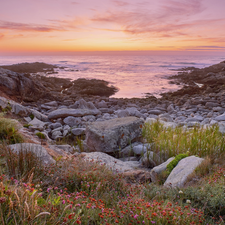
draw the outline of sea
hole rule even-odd
[[[225,60],[225,54],[214,55],[210,54],[202,54],[198,55],[194,54],[184,55],[175,54],[155,55],[152,54],[148,55],[135,55],[101,55],[51,56],[0,56],[0,65],[9,65],[27,62],[29,63],[34,62],[42,62],[55,65],[59,67],[63,67],[65,69],[59,68],[55,69],[56,74],[50,74],[47,76],[52,76],[74,80],[79,78],[96,79],[100,79],[108,81],[110,85],[116,86],[119,90],[113,97],[120,98],[134,98],[132,97],[140,98],[152,95],[159,98],[161,93],[178,90],[181,86],[169,83],[168,77],[177,74],[181,68],[191,67],[202,68],[218,63]]]

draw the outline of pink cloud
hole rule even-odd
[[[65,31],[65,29],[61,27],[53,26],[43,25],[29,24],[13,22],[5,21],[0,21],[0,29],[7,30],[13,30],[27,32],[44,32],[61,31]]]
[[[183,36],[188,34],[187,29],[191,28],[195,26],[195,22],[191,22],[190,18],[205,10],[202,4],[202,0],[192,0],[186,1],[182,0],[178,1],[172,0],[164,0],[162,5],[158,5],[158,9],[150,10],[143,6],[148,2],[142,2],[143,4],[136,7],[132,10],[109,10],[103,13],[96,14],[91,20],[95,22],[116,24],[120,26],[122,31],[129,34],[133,34],[137,35],[142,34],[146,34],[155,35],[160,37],[164,37]]]
[[[114,0],[112,1],[116,6],[120,6],[121,7],[131,5],[129,3],[124,1],[118,0]]]

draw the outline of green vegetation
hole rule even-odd
[[[4,113],[10,112],[12,109],[12,108],[9,103],[8,103],[6,107],[4,108],[3,109],[0,105],[0,110]]]
[[[204,157],[209,156],[212,160],[220,157],[224,154],[225,150],[225,141],[224,143],[225,138],[219,131],[219,127],[216,125],[209,127],[205,129],[202,127],[195,127],[191,129],[185,129],[182,127],[170,128],[166,128],[158,121],[151,124],[146,124],[143,130],[143,136],[148,143],[153,143],[151,150],[159,154],[161,158],[164,161],[173,156],[180,154],[184,154],[188,151],[190,155],[197,155],[200,157]]]
[[[33,125],[28,124],[24,124],[23,127],[28,128]]]
[[[15,164],[15,170],[24,174],[21,179],[12,175],[3,161],[8,159],[8,155],[5,154],[5,150],[0,148],[1,153],[0,176],[0,218],[1,224],[72,224],[154,224],[187,224],[200,224],[204,219],[201,210],[193,211],[188,203],[182,203],[181,206],[172,201],[157,201],[147,195],[144,191],[150,185],[132,185],[125,183],[122,175],[111,172],[103,165],[102,166],[93,162],[84,162],[82,156],[65,160],[59,159],[55,165],[41,166],[36,164],[33,169],[29,170],[19,171],[19,164]],[[32,154],[28,156],[30,161],[35,161],[36,157]],[[38,172],[38,176],[34,175]]]
[[[46,139],[45,135],[41,132],[37,132],[39,133],[36,133],[36,137],[37,136],[41,139]]]
[[[182,158],[192,155],[198,155],[207,159],[194,171],[190,180],[195,180],[194,185],[180,189],[163,187],[162,185],[150,183],[127,183],[123,175],[112,172],[104,166],[94,162],[84,161],[82,154],[65,159],[60,157],[56,160],[56,164],[48,165],[43,165],[39,158],[31,151],[24,149],[17,153],[10,150],[5,144],[9,139],[9,133],[2,138],[3,142],[0,146],[0,224],[6,225],[11,224],[25,225],[62,224],[106,225],[111,224],[162,224],[224,224],[225,210],[224,188],[225,184],[225,167],[222,163],[224,159],[223,135],[219,133],[218,127],[214,126],[205,130],[201,128],[196,128],[189,130],[183,130],[182,128],[164,129],[161,123],[157,122],[151,125],[146,125],[143,134],[145,140],[150,141],[152,150],[165,160],[172,156],[176,158],[167,166],[166,175],[170,172]],[[7,128],[6,124],[11,124],[11,127],[16,127],[12,120],[7,119],[1,114],[0,122]],[[82,150],[82,139],[75,140]],[[188,142],[183,140],[187,138]]]
[[[23,141],[21,134],[19,134],[17,127],[16,122],[10,119],[5,118],[4,116],[5,115],[1,113],[0,116],[0,142],[6,142],[8,144],[12,144],[19,143]]]
[[[35,116],[32,114],[30,114],[29,117],[33,120]]]
[[[180,154],[174,157],[176,158],[174,159],[167,165],[167,169],[169,172],[170,173],[176,166],[181,159],[188,157],[188,154]]]

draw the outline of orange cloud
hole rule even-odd
[[[5,36],[5,35],[0,33],[0,40],[4,38]]]

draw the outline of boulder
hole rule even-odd
[[[148,144],[146,145],[140,144],[138,145],[137,145],[133,147],[133,151],[135,155],[142,155],[147,152],[150,148],[150,145]]]
[[[86,140],[87,146],[90,151],[107,152],[114,152],[125,147],[134,141],[141,137],[142,130],[142,126],[144,121],[135,117],[126,117],[122,118],[118,118],[105,121],[94,122],[89,125],[86,130]]]
[[[23,117],[28,115],[29,110],[25,107],[17,103],[10,102],[12,103],[10,104],[12,108],[12,112],[15,113],[15,114]]]
[[[129,107],[127,108],[126,109],[127,113],[128,111],[129,116],[130,116],[140,117],[138,118],[143,117],[143,114],[138,111],[136,107]]]
[[[46,123],[39,120],[35,117],[31,122],[30,120],[29,124],[32,126],[30,127],[32,130],[36,130],[43,131]]]
[[[62,108],[64,109],[58,109],[53,111],[49,113],[48,117],[49,119],[53,119],[64,118],[70,116],[77,117],[81,117],[87,115],[96,115],[100,113],[100,111],[96,109],[97,110],[87,109],[68,109]]]
[[[93,152],[89,153],[82,153],[82,157],[83,155],[85,160],[94,161],[106,166],[108,168],[116,172],[121,173],[134,170],[135,169],[139,167],[140,167],[140,163],[137,161],[128,161],[124,162],[109,155],[105,153],[101,152]]]
[[[165,162],[155,167],[151,170],[151,172],[155,172],[155,173],[159,174],[166,170],[167,169],[167,165],[174,159],[176,158],[174,157],[169,158],[166,162]]]
[[[115,113],[118,117],[119,118],[125,117],[129,116],[129,112],[126,110],[117,110]]]
[[[176,187],[180,188],[184,186],[184,185],[187,180],[188,176],[192,173],[193,173],[197,166],[199,166],[204,160],[204,159],[194,156],[189,156],[179,161],[179,162],[175,168],[172,171],[167,179],[164,184],[164,186]]]
[[[147,113],[155,115],[159,115],[163,113],[161,110],[160,110],[155,109],[151,110]]]
[[[81,99],[79,101],[75,102],[75,104],[69,109],[64,108],[55,110],[49,113],[48,118],[51,119],[63,118],[71,116],[76,117],[80,117],[88,115],[97,115],[102,113],[90,102],[86,102],[85,100]]]
[[[218,123],[219,129],[219,131],[223,134],[225,134],[225,122],[220,122]]]
[[[173,118],[168,114],[166,113],[164,114],[160,114],[158,118],[160,119],[158,120],[162,120],[166,122],[173,122]]]
[[[67,153],[73,153],[74,151],[73,147],[69,146],[71,145],[65,144],[67,145],[49,145],[49,148],[53,149],[57,149],[55,148],[60,149],[61,149]]]
[[[28,143],[21,143],[19,144],[9,145],[8,147],[13,151],[16,153],[19,153],[21,151],[28,151],[32,152],[36,154],[36,156],[40,158],[42,162],[43,163],[47,165],[54,163],[55,163],[55,161],[48,153],[46,149],[42,146],[38,144]]]
[[[78,126],[80,123],[81,125],[81,118],[72,116],[70,116],[66,117],[63,121],[63,122],[71,127]]]
[[[74,134],[73,135],[77,136],[85,134],[85,130],[87,129],[84,128],[75,128],[70,131]]]
[[[5,108],[8,106],[10,106],[10,105],[7,99],[3,97],[0,97],[0,108],[4,109]]]
[[[55,123],[51,123],[49,126],[49,128],[53,130],[58,128],[62,127],[61,123],[57,122]]]
[[[225,121],[225,113],[223,113],[223,114],[218,116],[214,118],[214,120],[219,121]]]
[[[30,114],[32,114],[38,119],[45,122],[48,122],[49,120],[47,116],[34,109],[29,109]]]
[[[51,137],[52,135],[52,139],[56,140],[58,138],[62,138],[63,136],[62,132],[59,130],[55,130],[57,131],[53,131]]]

